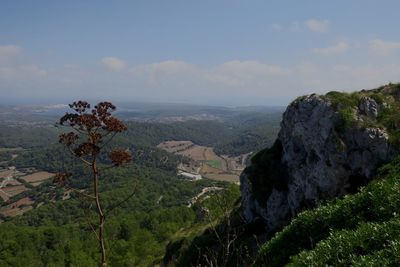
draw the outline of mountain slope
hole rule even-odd
[[[325,95],[312,95],[301,97],[291,103],[284,114],[280,132],[274,145],[257,153],[241,176],[241,207],[232,211],[230,220],[221,220],[216,233],[209,230],[204,231],[192,241],[191,246],[196,248],[197,255],[187,246],[174,254],[179,256],[171,266],[185,266],[183,259],[191,255],[205,259],[199,263],[207,264],[210,248],[218,253],[213,263],[243,266],[350,266],[399,266],[400,221],[398,215],[400,204],[400,159],[397,155],[400,147],[400,84],[390,84],[373,90],[350,93],[330,92]],[[226,247],[220,240],[228,225],[234,226],[236,236],[229,250],[229,262],[224,262]],[[244,221],[238,222],[239,217],[244,217]],[[171,263],[164,257],[166,264]]]
[[[397,149],[397,129],[395,125],[400,122],[399,115],[394,114],[400,104],[397,97],[400,90],[399,86],[391,85],[380,89],[349,94],[335,92],[331,92],[324,96],[312,95],[299,98],[292,102],[284,113],[278,138],[272,148],[261,151],[252,158],[252,164],[242,173],[241,181],[242,204],[246,220],[250,222],[257,217],[262,218],[266,225],[267,232],[271,232],[287,224],[295,214],[303,209],[315,207],[319,202],[350,193],[356,192],[359,187],[368,183],[374,176],[378,167],[390,161],[395,156]]]

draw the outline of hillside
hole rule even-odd
[[[217,265],[283,266],[287,264],[291,266],[329,266],[333,265],[350,266],[398,266],[400,254],[398,251],[400,234],[398,217],[399,201],[398,192],[399,160],[397,156],[399,148],[400,116],[400,84],[390,84],[373,90],[365,90],[353,93],[330,92],[325,95],[311,95],[298,98],[289,105],[284,114],[277,140],[271,148],[267,148],[252,156],[251,163],[241,175],[241,205],[231,212],[230,219],[221,221],[218,234],[206,231],[187,241],[189,243],[169,253],[179,255],[172,265],[187,266],[188,255],[203,258],[203,264],[211,258],[207,248],[212,247],[218,252],[218,256],[213,258]],[[217,237],[226,233],[224,229],[228,223],[234,228],[229,234],[235,233],[235,237],[229,250],[231,259],[226,263],[226,245]],[[197,253],[191,248],[197,247]]]
[[[112,146],[129,148],[134,158],[134,162],[124,168],[108,170],[102,177],[101,195],[106,207],[111,207],[128,196],[134,191],[134,195],[127,203],[116,209],[110,214],[106,231],[108,243],[110,266],[154,266],[162,260],[167,243],[178,236],[189,234],[183,230],[192,227],[203,229],[208,226],[204,215],[219,219],[221,212],[214,202],[220,196],[226,196],[229,200],[227,206],[231,206],[239,194],[239,187],[233,184],[207,179],[196,181],[189,181],[177,176],[177,166],[190,160],[187,156],[176,154],[157,148],[159,143],[169,140],[190,140],[198,146],[207,146],[207,150],[215,149],[218,153],[235,154],[249,153],[271,143],[278,131],[281,113],[275,111],[253,110],[233,111],[227,110],[223,120],[189,120],[168,122],[149,122],[127,121],[128,131],[113,139]],[[93,208],[81,199],[78,194],[55,186],[52,181],[53,173],[68,171],[75,175],[71,178],[71,185],[84,191],[90,188],[87,171],[60,146],[57,141],[62,129],[54,127],[55,113],[50,117],[30,114],[31,109],[22,109],[15,115],[6,116],[8,109],[4,108],[0,123],[2,128],[0,138],[0,266],[97,266],[98,252],[94,236],[89,222],[96,220]],[[191,107],[180,117],[187,118]],[[106,158],[100,157],[101,164],[107,163]],[[252,140],[252,142],[243,142],[239,140]],[[151,110],[146,116],[152,117]]]

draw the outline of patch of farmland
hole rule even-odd
[[[193,161],[183,168],[181,163],[178,167],[178,169],[191,170],[190,172],[194,174],[200,174],[203,176],[211,179],[228,181],[233,182],[238,182],[240,173],[245,168],[244,163],[245,161],[243,156],[236,157],[220,156],[215,153],[212,147],[201,146],[193,144],[191,141],[167,141],[159,144],[157,147],[172,153],[188,157]]]
[[[6,177],[11,176],[14,172],[14,170],[2,170],[4,171],[0,171],[0,178],[8,178]]]
[[[206,164],[203,164],[200,170],[200,173],[204,175],[210,174],[213,173],[224,173],[226,172],[218,168],[216,168]]]
[[[8,201],[9,197],[10,198],[1,188],[0,190],[0,196],[3,200],[4,201]]]
[[[15,186],[20,185],[22,184],[18,181],[13,179],[11,180],[3,180],[5,181],[1,182],[0,187],[3,188],[7,187],[8,186]]]
[[[13,217],[19,215],[21,215],[26,212],[32,209],[33,208],[32,206],[34,202],[33,200],[28,197],[26,197],[8,205],[0,210],[0,214],[4,215],[2,216]]]
[[[178,154],[186,156],[194,160],[201,161],[207,160],[206,158],[206,154],[205,152],[207,148],[205,147],[199,146],[195,145],[197,146],[193,146],[185,150],[178,153]]]
[[[24,186],[25,185],[18,185],[16,186],[8,186],[1,189],[4,193],[5,193],[10,197],[14,196],[23,192],[29,189]]]
[[[210,165],[204,164],[201,169],[200,172],[200,174],[207,178],[215,180],[219,180],[233,182],[238,182],[239,180],[239,175],[234,173],[225,171],[218,168],[211,167]]]
[[[204,162],[206,164],[214,168],[221,169],[222,167],[221,161],[219,160],[208,160]]]
[[[163,142],[156,146],[159,148],[171,153],[178,153],[185,150],[194,145],[193,142],[189,141],[165,141],[167,142]]]
[[[13,217],[17,216],[22,215],[26,212],[34,208],[31,206],[24,206],[26,207],[16,208],[8,208],[0,211],[0,215],[1,214],[6,217]]]
[[[37,182],[42,182],[54,176],[54,174],[52,173],[41,171],[39,172],[38,172],[24,176],[21,177],[21,179],[26,180],[24,181],[34,184],[32,185],[39,183]]]
[[[207,178],[215,180],[226,181],[235,183],[239,182],[239,176],[234,174],[224,173],[211,173],[204,176],[207,177]]]

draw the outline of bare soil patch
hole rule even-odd
[[[178,153],[189,148],[189,147],[194,145],[193,142],[189,141],[167,141],[160,144],[156,146],[161,149],[165,150],[171,153]]]
[[[21,193],[29,189],[24,186],[25,185],[18,185],[16,186],[8,186],[1,189],[4,192],[11,197]]]
[[[4,171],[0,171],[0,178],[6,178],[14,173],[14,170],[2,170]]]
[[[52,173],[42,171],[31,174],[22,177],[20,178],[30,183],[43,182],[43,181],[48,179],[54,176],[54,174]]]

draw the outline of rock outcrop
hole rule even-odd
[[[359,186],[367,183],[375,174],[378,167],[393,158],[395,154],[389,143],[389,136],[385,128],[374,127],[365,122],[377,119],[380,108],[374,99],[367,97],[361,97],[357,106],[348,109],[352,118],[352,122],[350,126],[346,124],[340,111],[340,105],[335,105],[324,96],[310,95],[298,99],[291,103],[283,115],[280,132],[273,148],[259,152],[253,159],[252,163],[242,174],[240,179],[241,183],[242,205],[246,221],[252,221],[259,216],[265,223],[267,232],[277,229],[288,223],[291,218],[302,209],[315,206],[321,201],[333,198],[348,193],[356,191]]]

